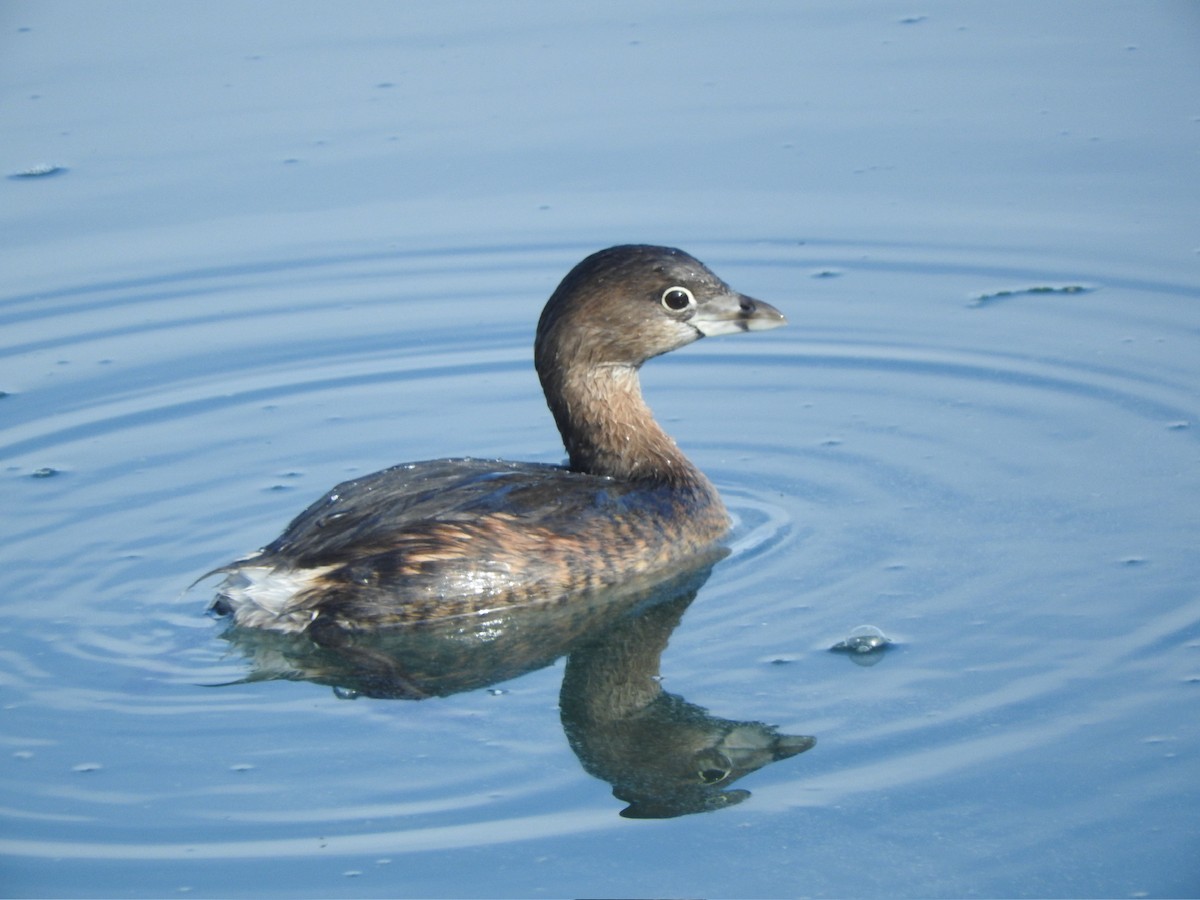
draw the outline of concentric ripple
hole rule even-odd
[[[739,821],[813,808],[871,807],[882,796],[973,809],[980,778],[1009,793],[985,826],[1003,832],[1051,781],[1061,786],[1052,807],[1060,823],[1103,833],[1125,819],[1164,814],[1166,747],[1197,738],[1198,723],[1174,711],[1196,701],[1200,607],[1195,540],[1200,490],[1195,329],[1179,311],[1200,297],[1178,286],[1106,279],[1103,271],[1032,272],[998,255],[954,266],[940,248],[916,248],[923,262],[861,262],[863,247],[768,244],[689,247],[735,285],[782,307],[792,324],[779,332],[703,343],[645,367],[646,393],[670,431],[721,487],[737,520],[731,550],[676,629],[662,666],[667,690],[721,714],[819,737],[817,749],[752,776]],[[20,828],[0,838],[0,853],[21,857],[142,861],[386,856],[604,833],[620,827],[616,802],[573,759],[555,710],[561,666],[542,669],[492,689],[424,703],[340,699],[325,686],[285,681],[242,683],[247,663],[220,640],[197,576],[261,544],[333,482],[407,459],[465,455],[553,461],[562,455],[529,362],[532,325],[557,276],[591,248],[550,246],[263,261],[259,266],[185,271],[0,300],[3,480],[7,577],[0,641],[0,677],[6,689],[3,807]],[[826,649],[865,623],[897,641],[881,665],[861,669]],[[1101,766],[1124,799],[1087,801]],[[1089,291],[1037,290],[1077,282]]]

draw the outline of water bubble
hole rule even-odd
[[[882,630],[872,625],[863,625],[852,629],[846,638],[830,647],[830,651],[847,653],[856,664],[867,666],[873,665],[881,660],[885,651],[892,643]]]

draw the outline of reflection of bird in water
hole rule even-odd
[[[560,695],[561,718],[571,746],[587,771],[613,785],[614,796],[630,805],[620,813],[629,818],[664,818],[719,809],[746,800],[749,791],[728,788],[734,781],[768,764],[803,752],[815,745],[814,737],[779,734],[775,727],[752,721],[734,721],[713,716],[705,709],[662,690],[658,677],[660,659],[670,636],[701,584],[696,584],[673,599],[617,621],[606,630],[584,641],[568,658]]]
[[[662,581],[641,580],[617,589],[578,596],[569,604],[514,607],[492,615],[374,632],[314,631],[294,634],[230,627],[223,636],[253,660],[255,670],[245,681],[275,678],[311,681],[336,687],[339,696],[421,700],[489,686],[547,665],[568,653],[560,699],[561,719],[570,744],[586,770],[614,785],[614,794],[630,805],[621,814],[627,817],[665,817],[718,809],[744,800],[749,792],[728,789],[733,781],[772,762],[803,752],[814,744],[814,738],[779,734],[773,726],[716,718],[702,708],[661,690],[657,679],[660,657],[675,626],[725,550],[717,547],[703,558],[699,568],[681,571]]]
[[[775,308],[737,293],[694,258],[676,249],[622,245],[591,255],[567,275],[546,304],[537,327],[534,363],[569,456],[569,467],[480,460],[443,460],[402,465],[339,485],[295,519],[278,539],[257,553],[227,566],[212,609],[240,626],[286,632],[319,631],[330,644],[333,630],[357,632],[532,603],[558,602],[573,594],[615,586],[635,576],[678,569],[721,539],[728,529],[728,515],[714,487],[660,428],[641,395],[637,371],[646,360],[708,336],[778,327],[785,319]]]

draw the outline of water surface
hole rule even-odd
[[[0,493],[4,506],[0,891],[12,895],[654,896],[1170,896],[1200,891],[1200,715],[1198,260],[1196,12],[1188,5],[929,6],[918,15],[881,5],[815,4],[802,10],[519,6],[301,8],[131,5],[16,5],[0,14],[6,93],[0,210],[8,251],[0,286]],[[682,613],[662,660],[663,689],[723,720],[765,723],[818,742],[737,782],[750,796],[729,809],[639,821],[573,753],[558,710],[563,660],[489,687],[421,701],[373,699],[301,680],[242,681],[253,667],[203,612],[209,594],[191,580],[264,542],[333,483],[401,461],[463,454],[554,462],[563,456],[530,363],[532,329],[545,298],[574,261],[603,245],[632,239],[683,245],[738,288],[785,310],[788,329],[703,342],[645,367],[646,394],[668,429],[721,488],[737,519],[730,550]],[[882,629],[894,644],[870,667],[827,649],[865,623]]]

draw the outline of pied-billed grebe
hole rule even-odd
[[[647,360],[707,336],[773,328],[786,322],[774,307],[737,293],[689,254],[670,248],[629,244],[591,254],[568,273],[548,301],[538,322],[534,363],[569,456],[569,467],[490,460],[438,460],[399,465],[337,486],[293,520],[280,537],[259,552],[216,570],[226,575],[211,608],[242,626],[296,632],[311,628],[370,629],[493,610],[516,604],[560,601],[580,591],[604,589],[640,575],[679,568],[723,538],[730,520],[715,488],[657,424],[641,393],[637,370]]]

